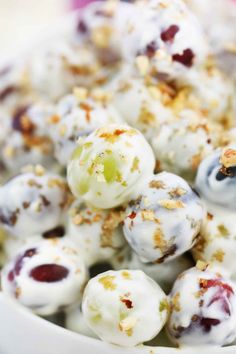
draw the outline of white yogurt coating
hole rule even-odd
[[[102,68],[91,49],[86,47],[85,45],[81,46],[74,40],[72,35],[70,39],[56,38],[51,42],[35,51],[28,62],[27,68],[29,72],[30,82],[33,89],[45,99],[52,101],[56,101],[71,91],[73,87],[82,85],[89,87],[100,85],[108,80],[110,72],[106,67]]]
[[[115,207],[123,204],[139,194],[139,191],[145,181],[154,171],[155,161],[153,151],[141,133],[137,130],[126,125],[107,125],[96,130],[84,139],[80,139],[76,148],[68,165],[67,174],[68,182],[72,192],[76,197],[81,198],[95,207],[105,209]]]
[[[8,181],[7,183],[0,187],[0,220],[4,228],[16,237],[21,238],[26,238],[30,236],[41,234],[56,227],[62,223],[71,200],[71,196],[66,183],[63,178],[55,174],[47,172],[40,166],[32,167],[31,172],[22,173]]]
[[[202,118],[190,111],[186,110],[181,118],[166,122],[161,125],[159,130],[152,139],[152,146],[158,162],[159,168],[161,170],[172,172],[184,177],[189,180],[192,180],[195,176],[200,162],[214,150],[214,146],[218,144],[218,138],[220,134],[219,127],[209,123],[206,119]]]
[[[82,305],[82,310],[85,321],[98,337],[107,342],[127,347],[131,347],[152,339],[158,334],[164,325],[167,319],[168,307],[167,297],[157,283],[146,275],[141,271],[122,270],[120,271],[110,271],[100,274],[89,281],[84,293]]]
[[[235,175],[236,159],[235,157],[236,153],[235,146],[224,150],[218,150],[203,160],[199,167],[195,183],[195,186],[201,197],[205,199],[210,202],[215,203],[216,205],[224,207],[229,210],[236,210],[236,194],[235,185],[236,173]]]
[[[96,129],[107,124],[117,123],[121,123],[122,120],[114,108],[109,103],[98,101],[88,96],[86,89],[78,88],[74,90],[74,94],[66,96],[58,103],[55,114],[50,121],[51,136],[55,147],[55,155],[58,161],[61,165],[66,166],[76,146],[76,142],[79,137],[88,135]]]
[[[80,307],[76,307],[78,308],[74,308],[69,311],[66,312],[65,327],[70,330],[77,333],[82,334],[86,336],[94,338],[98,338],[94,332],[89,328],[84,319]]]
[[[236,287],[228,278],[219,273],[217,268],[210,267],[206,264],[199,262],[196,267],[190,269],[183,273],[178,277],[170,294],[170,305],[171,311],[167,326],[167,330],[171,340],[176,344],[180,346],[196,347],[199,346],[207,346],[211,347],[221,346],[232,343],[236,337]]]
[[[111,89],[113,94],[112,102],[120,114],[128,124],[135,128],[140,130],[148,140],[155,135],[155,133],[158,129],[161,123],[165,122],[171,118],[173,114],[171,110],[161,102],[161,96],[162,94],[157,85],[146,85],[142,78],[130,77],[129,72],[124,68],[124,72],[111,82],[110,87],[108,84],[108,90]]]
[[[119,253],[126,243],[123,233],[121,223],[123,220],[124,214],[124,210],[120,209],[112,209],[106,210],[96,209],[84,203],[79,202],[75,202],[69,211],[69,215],[67,229],[67,236],[72,239],[77,246],[84,258],[85,262],[88,266],[101,262],[111,260],[115,254]]]
[[[11,117],[7,117],[11,124],[9,133],[5,136],[5,140],[2,149],[2,156],[3,162],[7,169],[13,174],[17,174],[22,167],[28,164],[43,164],[45,167],[50,166],[54,163],[53,154],[53,145],[49,135],[47,124],[48,119],[53,113],[53,106],[43,102],[39,102],[28,105],[19,106]]]
[[[127,240],[131,247],[144,263],[155,262],[160,263],[167,262],[181,255],[193,247],[200,229],[202,221],[205,215],[204,208],[201,201],[185,180],[178,176],[167,172],[163,172],[149,177],[138,198],[131,201],[126,210],[126,217],[124,221],[124,233]]]
[[[193,255],[195,259],[213,263],[222,268],[234,279],[236,279],[236,242],[235,219],[235,211],[221,207],[206,201],[207,218],[203,222],[198,241],[192,250]]]
[[[55,238],[50,240],[42,240],[31,244],[30,248],[26,247],[21,249],[16,258],[6,265],[2,272],[2,288],[3,292],[14,298],[22,304],[30,309],[35,313],[41,315],[50,315],[76,304],[81,301],[83,288],[87,279],[87,271],[82,258],[74,244],[70,241],[66,239],[59,239]]]
[[[223,126],[228,127],[232,126],[233,122],[234,106],[234,100],[235,90],[232,81],[219,69],[214,61],[209,63],[208,66],[202,70],[192,70],[189,74],[186,85],[190,87],[188,94],[188,98],[189,102],[196,106],[203,115],[214,122],[220,122]]]

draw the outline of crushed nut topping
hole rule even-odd
[[[133,328],[134,328],[137,322],[137,319],[133,317],[128,317],[126,318],[119,323],[119,327],[120,331],[124,332],[128,335],[126,336],[132,336],[133,332]]]
[[[185,205],[182,201],[178,200],[174,200],[164,199],[163,200],[159,200],[158,203],[161,206],[167,209],[171,210],[175,209],[184,208],[185,206]]]
[[[227,150],[223,150],[223,151],[220,158],[220,162],[223,166],[227,168],[231,167],[236,166],[236,150],[230,149],[225,149]]]
[[[109,290],[111,291],[115,290],[117,286],[114,282],[115,278],[115,276],[111,276],[107,275],[108,276],[104,276],[99,279],[99,284],[100,282],[103,286],[105,290]]]

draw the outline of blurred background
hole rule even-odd
[[[45,30],[50,23],[61,17],[73,7],[76,5],[76,0],[0,0],[0,57],[4,56],[6,53],[10,55],[15,53],[18,48],[27,44],[38,33]],[[86,4],[86,0],[79,1]]]

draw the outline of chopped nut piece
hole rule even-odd
[[[198,270],[205,271],[208,267],[208,263],[204,262],[200,260],[199,260],[196,265],[196,267]]]
[[[212,256],[212,261],[216,260],[217,261],[221,263],[224,261],[225,252],[221,249],[218,249]]]
[[[185,205],[182,201],[178,200],[174,200],[165,199],[158,201],[158,204],[167,209],[171,210],[175,209],[184,208],[185,206]]]
[[[149,60],[147,56],[138,56],[136,59],[136,64],[140,74],[142,75],[146,75],[148,73],[150,62],[149,64]]]
[[[236,150],[231,149],[227,149],[223,151],[221,156],[220,158],[220,162],[223,166],[227,168],[231,167],[236,166]]]
[[[171,303],[171,307],[173,311],[179,312],[181,310],[180,301],[180,294],[178,291],[172,298]]]
[[[159,181],[154,180],[149,183],[150,188],[163,189],[167,188],[165,187],[167,186],[163,183],[165,182]]]
[[[103,285],[104,289],[112,291],[116,289],[117,286],[116,285],[114,282],[115,278],[115,276],[107,276],[109,275],[102,277],[99,279],[99,283],[101,283]]]
[[[73,90],[74,97],[75,96],[80,100],[85,100],[88,96],[88,90],[86,88],[80,87],[75,87]]]
[[[133,332],[133,329],[136,323],[137,323],[137,319],[132,317],[128,317],[126,318],[119,323],[119,329],[123,332],[125,332],[128,336],[132,336]]]

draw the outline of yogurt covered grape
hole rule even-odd
[[[124,247],[125,243],[121,223],[123,221],[124,213],[123,209],[118,209],[106,210],[96,209],[83,203],[76,202],[69,211],[69,218],[67,230],[67,234],[74,242],[83,254],[85,261],[88,266],[104,261],[108,261]]]
[[[64,179],[58,175],[47,172],[40,166],[32,167],[31,171],[20,174],[10,180],[4,185],[0,187],[0,221],[7,231],[20,238],[41,234],[60,225],[63,220],[66,211],[71,201],[71,197],[66,183]]]
[[[90,328],[104,341],[123,346],[131,347],[143,342],[150,340],[158,334],[164,325],[167,319],[168,309],[168,304],[167,297],[158,285],[141,271],[134,271],[123,270],[119,271],[109,271],[101,274],[90,280],[85,290],[82,306],[83,315]],[[145,297],[149,301],[144,301]]]
[[[205,214],[203,206],[199,198],[186,182],[181,178],[173,174],[164,172],[157,175],[153,175],[148,181],[137,199],[132,200],[126,210],[126,217],[124,223],[124,234],[131,247],[138,255],[143,262],[155,262],[160,263],[169,261],[179,256],[193,247],[200,229],[203,218]]]
[[[154,171],[155,161],[152,149],[139,131],[125,125],[108,125],[94,131],[85,139],[79,141],[77,146],[68,165],[68,182],[73,194],[77,197],[81,197],[87,202],[98,208],[110,208],[118,206],[126,202],[131,199],[133,195],[137,195],[146,178]]]
[[[23,248],[12,262],[6,265],[2,273],[2,286],[3,292],[14,298],[37,314],[42,315],[50,315],[74,305],[80,301],[82,296],[82,291],[86,281],[87,275],[86,268],[74,244],[67,240],[55,238],[51,240],[45,240],[31,244],[31,248]]]
[[[180,346],[190,346],[192,347],[205,345],[210,346],[220,346],[232,343],[236,336],[236,317],[235,313],[236,309],[236,289],[234,284],[228,279],[223,276],[216,270],[211,268],[207,265],[200,262],[196,267],[188,270],[178,277],[170,294],[170,300],[171,312],[167,326],[169,335],[172,341]]]

